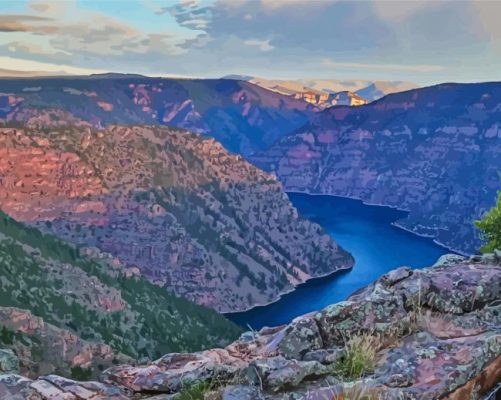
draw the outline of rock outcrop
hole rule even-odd
[[[315,115],[308,124],[280,140],[263,152],[249,157],[254,164],[276,175],[288,191],[335,195],[360,199],[368,203],[396,207],[410,212],[408,217],[396,222],[399,226],[425,236],[429,236],[450,248],[463,253],[473,254],[482,243],[473,223],[494,205],[500,185],[499,174],[501,170],[501,130],[500,125],[501,83],[481,83],[477,84],[445,84],[389,95],[375,102],[358,107],[333,107]]]
[[[60,128],[0,128],[0,209],[15,219],[57,236],[79,247],[95,248],[116,258],[116,262],[132,276],[139,274],[189,300],[225,312],[242,310],[258,304],[268,303],[305,280],[353,266],[353,258],[339,247],[321,227],[300,217],[275,178],[259,170],[238,156],[229,153],[213,139],[206,139],[177,129],[154,126],[123,127],[119,126],[97,129],[70,125]],[[101,306],[113,310],[123,308],[123,301],[117,296],[100,296]]]
[[[29,311],[11,307],[0,307],[0,346],[4,347],[0,352],[0,371],[5,372],[11,372],[20,373],[24,376],[32,378],[47,374],[56,373],[82,379],[83,375],[89,378],[98,376],[102,370],[118,364],[132,362],[133,358],[125,356],[114,350],[107,344],[83,340],[71,330],[59,328],[34,315]],[[46,306],[53,306],[49,302]]]
[[[444,399],[455,400],[480,398],[494,388],[501,378],[501,254],[466,259],[458,256],[444,257],[433,267],[417,271],[402,267],[386,274],[372,284],[356,292],[345,301],[297,318],[289,325],[245,333],[240,339],[225,348],[193,353],[177,353],[169,354],[148,365],[124,365],[110,368],[100,377],[103,383],[67,381],[54,376],[45,376],[31,382],[16,375],[0,376],[0,394],[37,399],[52,393],[74,399],[114,398],[121,399],[183,399],[196,392],[199,398],[232,400],[277,399],[311,400],[356,398],[399,399]],[[359,349],[365,349],[366,353],[358,353],[365,361],[358,373],[352,375],[345,367]],[[372,347],[361,346],[368,339]],[[107,398],[103,393],[113,393]]]

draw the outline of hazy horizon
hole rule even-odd
[[[423,86],[444,82],[499,81],[501,68],[501,27],[495,19],[501,10],[501,3],[475,0],[455,2],[425,1],[351,1],[318,0],[308,2],[297,0],[166,0],[142,0],[122,2],[85,0],[47,1],[0,2],[0,63],[1,69],[59,71],[81,74],[111,72],[176,77],[214,78],[232,74],[249,75],[270,79],[301,80],[313,79],[407,81]]]

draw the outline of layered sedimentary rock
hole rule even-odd
[[[287,190],[358,198],[369,203],[393,206],[409,211],[409,216],[397,222],[399,226],[430,237],[457,251],[473,254],[482,243],[473,223],[495,204],[497,190],[501,188],[499,173],[501,169],[501,129],[499,123],[501,115],[501,83],[479,84],[446,84],[389,95],[378,101],[359,107],[334,107],[318,114],[304,127],[285,137],[263,152],[251,157],[251,161],[260,167],[277,175]]]
[[[140,275],[194,302],[223,311],[236,311],[275,300],[281,293],[312,277],[324,275],[353,265],[353,259],[317,225],[299,217],[276,179],[251,165],[238,156],[232,155],[213,139],[206,140],[183,131],[152,126],[126,127],[115,126],[104,129],[69,125],[59,128],[0,128],[0,208],[15,219],[28,223],[80,247],[95,248],[113,256],[130,275]],[[120,303],[112,302],[107,307],[120,307]]]
[[[0,393],[20,396],[41,396],[53,393],[73,395],[72,399],[91,398],[111,392],[118,399],[177,399],[195,392],[207,398],[228,400],[281,399],[311,400],[352,398],[403,399],[474,399],[487,394],[501,380],[501,252],[480,257],[445,256],[434,266],[420,271],[403,267],[389,272],[372,284],[356,292],[345,301],[297,318],[290,325],[273,328],[264,328],[259,332],[248,332],[228,347],[195,353],[178,353],[168,354],[148,365],[123,365],[110,368],[102,374],[101,383],[68,381],[54,376],[45,376],[31,382],[16,375],[0,376]],[[346,376],[340,367],[349,356],[347,341],[363,335],[371,338],[375,353],[372,367],[355,376]]]

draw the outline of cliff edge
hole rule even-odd
[[[69,399],[216,399],[232,400],[257,399],[299,399],[306,400],[362,398],[377,399],[471,399],[485,396],[501,380],[501,251],[468,258],[454,255],[443,256],[434,266],[419,271],[401,267],[386,274],[372,284],[351,295],[347,300],[297,318],[288,325],[243,334],[240,339],[223,349],[215,349],[194,353],[170,353],[148,365],[123,365],[110,368],[101,375],[101,382],[77,382],[51,375],[32,381],[14,374],[0,376],[0,396],[16,399],[64,398]]]

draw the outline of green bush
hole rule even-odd
[[[0,331],[0,342],[3,344],[8,345],[12,345],[14,342],[14,332],[4,326],[3,326]]]
[[[91,379],[92,375],[92,370],[87,368],[83,368],[79,366],[78,366],[71,368],[71,378],[75,380],[82,381],[87,381]]]
[[[475,222],[476,226],[482,231],[482,238],[486,241],[485,245],[481,247],[480,251],[484,253],[491,252],[495,249],[501,249],[501,192],[500,190],[498,197],[496,205],[488,212],[484,215],[482,219]]]

